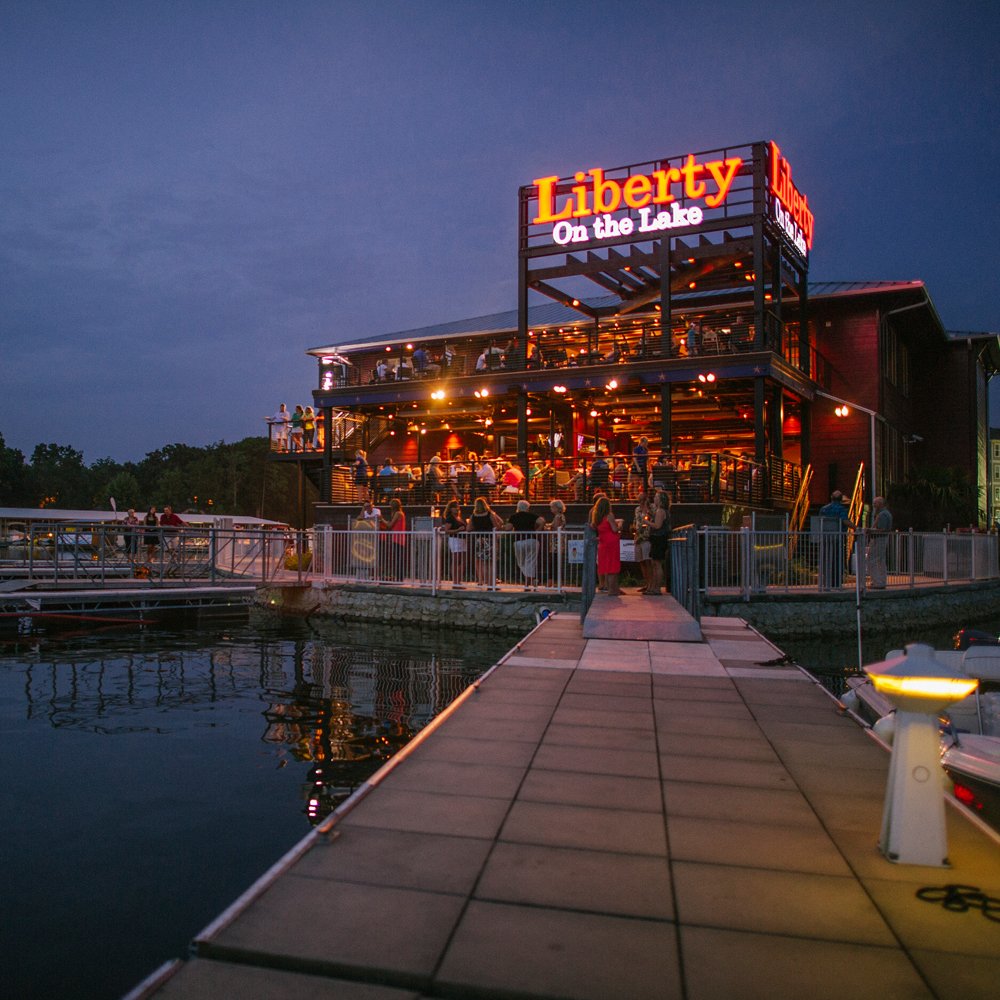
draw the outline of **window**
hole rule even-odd
[[[902,343],[894,330],[890,327],[886,327],[881,343],[882,351],[882,375],[891,384],[898,388],[903,397],[909,395],[909,354],[908,347]]]

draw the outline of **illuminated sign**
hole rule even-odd
[[[552,242],[562,246],[701,226],[707,211],[725,206],[738,176],[754,174],[752,161],[739,156],[700,160],[692,153],[656,168],[626,176],[609,176],[601,167],[574,173],[572,181],[554,176],[537,178],[532,182],[537,206],[530,225],[551,227]],[[804,259],[813,243],[814,219],[806,197],[793,184],[791,167],[774,142],[756,145],[755,150],[766,150],[770,161],[765,169],[770,190],[770,215]],[[747,195],[745,185],[736,193],[745,200]],[[610,173],[624,174],[624,168]]]
[[[692,154],[680,165],[618,179],[606,177],[601,167],[576,173],[568,192],[559,192],[559,177],[535,178],[538,207],[533,224],[553,224],[552,237],[554,242],[561,245],[642,233],[695,226],[702,222],[704,214],[700,205],[679,205],[676,200],[681,196],[687,201],[703,201],[706,208],[716,208],[724,202],[743,163],[742,158],[736,157],[698,163]],[[638,220],[628,216],[617,218],[612,214],[625,209],[638,212]],[[595,217],[591,228],[578,220]]]
[[[813,242],[814,217],[808,206],[808,198],[800,193],[793,183],[791,167],[787,160],[781,155],[779,147],[772,141],[770,147],[770,185],[773,198],[773,211],[775,220],[799,251],[806,258]]]

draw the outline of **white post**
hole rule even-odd
[[[948,865],[944,799],[940,759],[940,740],[937,718],[931,715],[897,710],[890,767],[879,846],[889,860],[900,863],[942,867]]]

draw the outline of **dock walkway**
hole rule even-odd
[[[586,998],[596,1000],[774,998],[993,998],[1000,978],[1000,924],[975,908],[959,913],[916,898],[918,888],[960,883],[1000,899],[1000,850],[995,839],[957,809],[947,810],[951,870],[890,864],[876,849],[889,756],[826,692],[739,619],[704,619],[699,628],[672,600],[597,597],[583,630],[577,617],[550,617],[380,774],[198,937],[191,960],[166,967],[130,995],[163,999],[230,996],[388,1000],[423,997]]]

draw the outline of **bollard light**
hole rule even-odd
[[[935,866],[947,866],[947,847],[938,719],[939,712],[973,692],[979,682],[937,660],[930,645],[913,643],[906,646],[904,654],[864,668],[876,690],[884,695],[896,708],[894,736],[879,845],[880,850],[892,862]]]

